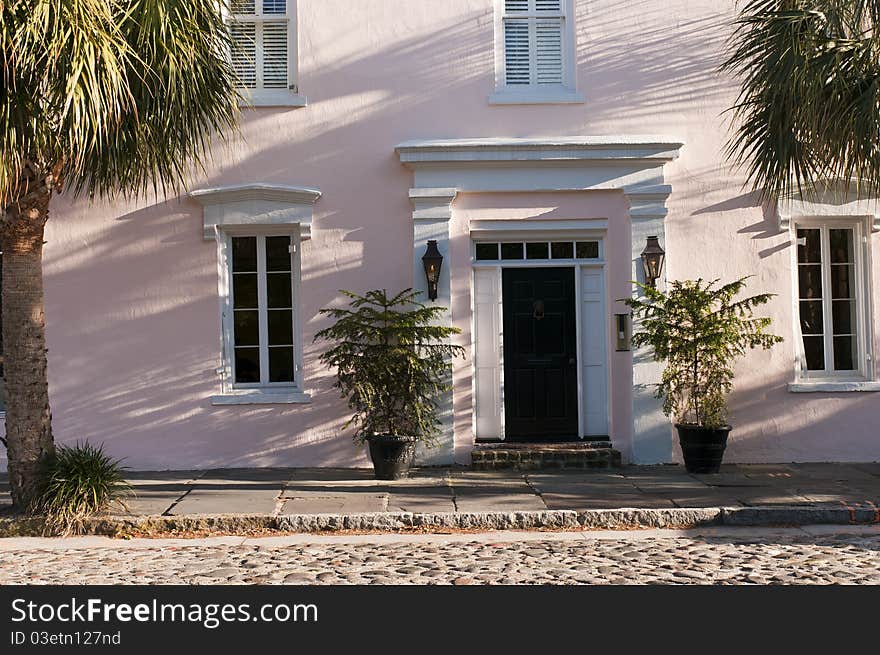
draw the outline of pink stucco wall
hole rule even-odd
[[[202,238],[202,209],[189,199],[145,199],[107,204],[55,199],[47,237],[45,274],[51,389],[57,439],[65,442],[88,437],[136,468],[199,468],[221,466],[365,466],[366,458],[340,431],[344,409],[317,360],[311,336],[324,324],[316,312],[336,299],[338,289],[401,288],[412,283],[412,214],[407,194],[412,178],[393,153],[395,144],[417,138],[669,134],[685,141],[682,157],[665,168],[672,188],[667,225],[668,274],[670,278],[756,276],[751,287],[779,294],[766,310],[787,342],[770,353],[756,353],[741,363],[732,405],[734,430],[728,461],[880,460],[880,394],[793,395],[785,389],[793,374],[790,245],[725,161],[722,151],[726,130],[722,112],[734,100],[735,84],[715,73],[734,8],[734,0],[576,0],[578,86],[585,104],[540,106],[490,106],[487,101],[494,85],[493,4],[491,0],[446,0],[442,3],[404,0],[299,0],[300,89],[310,100],[305,109],[245,111],[240,133],[216,149],[207,177],[193,178],[191,188],[258,181],[319,187],[324,195],[315,207],[313,238],[303,246],[303,315],[306,385],[314,396],[311,405],[211,407],[208,399],[218,388],[219,340],[216,249]],[[625,223],[621,195],[596,193],[538,200],[575,216],[607,214],[615,227]],[[626,392],[629,356],[612,353],[615,439],[625,448],[631,419]],[[465,250],[456,246],[453,255],[456,322],[469,329]],[[466,377],[459,368],[456,379],[456,440],[468,442]],[[609,299],[622,295],[627,274],[619,260],[612,278]],[[628,245],[622,234],[608,238],[629,267]],[[458,215],[453,217],[453,239],[465,240]],[[880,237],[871,235],[875,263],[880,261]],[[873,289],[880,289],[880,264],[873,264]],[[880,302],[875,302],[874,324],[880,327]],[[880,330],[874,329],[875,352],[880,352]]]

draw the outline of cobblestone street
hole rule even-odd
[[[815,528],[813,534],[802,530],[713,531],[696,534],[667,531],[644,531],[613,533],[491,533],[476,535],[383,535],[330,537],[218,538],[192,541],[120,542],[94,538],[66,542],[43,540],[6,540],[0,547],[0,584],[120,584],[131,583],[186,584],[251,583],[276,584],[602,584],[606,583],[743,584],[755,583],[842,584],[880,583],[880,532],[875,528],[841,535]]]

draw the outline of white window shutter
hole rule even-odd
[[[537,12],[545,11],[557,13],[562,12],[562,0],[535,0],[535,8]]]
[[[529,8],[529,0],[505,0],[505,11],[509,13],[516,12],[527,12]]]
[[[265,22],[262,27],[263,31],[263,88],[288,88],[288,27],[286,22]]]
[[[239,14],[254,15],[256,12],[256,7],[255,0],[232,0],[231,5],[231,10],[233,14]]]
[[[537,84],[563,84],[562,19],[541,19],[536,21],[536,51],[535,55],[536,77]]]
[[[230,25],[230,32],[232,40],[232,51],[231,58],[233,68],[241,86],[245,88],[255,88],[257,83],[256,48],[256,28],[255,23],[237,22]]]
[[[530,52],[529,21],[525,20],[507,20],[504,25],[505,39],[505,76],[507,85],[527,85],[531,83],[530,61],[531,57]],[[512,3],[515,0],[507,0]]]

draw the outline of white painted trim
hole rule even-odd
[[[584,308],[582,284],[583,273],[580,266],[575,266],[573,271],[575,280],[575,336],[577,345],[576,350],[576,359],[577,409],[578,415],[577,419],[578,435],[582,440],[586,435],[586,423],[585,416],[586,412],[584,370],[585,358],[583,352],[583,318]]]
[[[238,104],[242,109],[275,107],[284,108],[301,108],[308,106],[308,98],[305,96],[290,90],[280,89],[250,89],[242,88],[237,90],[240,95]]]
[[[562,17],[562,85],[535,84],[507,86],[506,81],[506,52],[504,22],[506,13],[504,0],[495,0],[494,15],[494,39],[495,89],[489,98],[489,104],[557,104],[584,103],[584,97],[577,92],[576,29],[576,15],[574,9],[574,0],[562,0],[561,11],[557,14],[549,15],[532,12],[511,14],[510,19],[537,18],[555,18]],[[535,44],[533,35],[530,50],[530,66],[535,67]]]
[[[235,384],[234,359],[234,329],[231,275],[231,238],[239,234],[231,234],[217,228],[218,264],[218,291],[220,300],[221,350],[221,366],[218,370],[221,380],[221,394],[212,397],[212,404],[248,404],[297,403],[308,402],[309,396],[304,391],[303,346],[301,308],[301,240],[296,231],[273,235],[291,237],[292,246],[291,261],[294,363],[294,383],[273,383]],[[268,381],[268,340],[267,297],[265,270],[265,234],[246,235],[257,236],[258,262],[258,300],[260,320],[260,361],[261,373]]]
[[[827,392],[831,393],[842,392],[880,392],[880,382],[874,381],[819,381],[811,382],[803,381],[788,384],[788,391],[794,393],[810,393]]]
[[[512,219],[508,220],[486,219],[471,220],[469,226],[471,237],[478,240],[504,239],[521,240],[573,240],[578,239],[589,240],[603,237],[608,227],[608,219],[601,219],[547,220]]]
[[[835,215],[831,216],[795,216],[787,225],[791,246],[792,322],[794,334],[795,362],[794,381],[789,388],[819,384],[850,384],[864,381],[871,382],[875,380],[877,372],[874,362],[873,343],[874,333],[871,282],[871,266],[868,217]],[[858,368],[855,372],[847,371],[836,372],[826,370],[832,357],[832,315],[823,300],[826,371],[808,371],[805,366],[805,357],[800,326],[799,268],[797,258],[797,232],[798,226],[808,229],[820,229],[822,233],[822,279],[823,289],[830,289],[829,268],[830,256],[827,250],[828,230],[838,228],[853,228],[855,295],[857,310],[857,346]],[[855,375],[859,377],[855,382],[851,379]]]
[[[274,14],[265,19],[262,13],[262,5],[260,0],[256,0],[254,15],[243,15],[237,20],[224,4],[222,11],[228,21],[254,22],[258,25],[267,21],[277,22],[286,18],[287,22],[287,66],[288,88],[262,88],[262,53],[258,54],[255,64],[258,88],[250,89],[242,86],[236,89],[240,96],[238,104],[243,108],[276,107],[298,108],[307,106],[308,101],[307,97],[299,93],[298,16],[298,0],[287,0],[285,14]],[[262,51],[262,35],[257,40],[256,49]]]
[[[587,435],[585,384],[583,379],[585,356],[583,350],[582,327],[584,307],[582,280],[584,269],[593,269],[601,271],[603,295],[601,304],[603,316],[607,312],[608,302],[606,287],[607,279],[606,264],[604,260],[606,234],[591,231],[573,235],[572,239],[599,240],[599,258],[595,260],[514,260],[480,261],[475,259],[475,243],[485,239],[471,238],[470,248],[472,272],[471,276],[472,344],[471,386],[473,395],[472,420],[474,438],[480,438],[477,426],[477,405],[480,400],[477,377],[477,354],[479,346],[477,339],[477,323],[479,319],[476,303],[476,271],[496,270],[499,299],[497,305],[499,332],[500,401],[501,405],[501,441],[505,439],[504,424],[505,406],[503,306],[503,293],[500,279],[504,268],[572,268],[575,279],[575,300],[577,349],[578,421],[578,436],[583,440],[593,435]],[[605,412],[606,430],[611,418],[610,363],[607,332],[597,336],[602,340],[602,349],[604,354]],[[552,230],[544,230],[537,239],[543,241],[568,240],[568,234],[562,237]],[[489,233],[492,241],[517,240],[510,234],[496,228]]]
[[[228,233],[235,233],[243,235],[270,234],[285,234],[298,229],[301,240],[310,239],[313,214],[313,206],[322,195],[317,188],[260,183],[251,183],[195,190],[189,196],[203,205],[203,237],[207,240],[214,239],[216,226]]]
[[[489,96],[489,105],[523,105],[546,104],[582,104],[586,102],[585,98],[580,92],[564,89],[539,89],[531,93],[519,91],[499,91]]]
[[[584,160],[607,161],[632,159],[650,161],[667,162],[676,159],[684,142],[673,137],[652,135],[615,135],[610,136],[547,137],[543,138],[495,138],[410,140],[397,145],[395,149],[403,164],[425,164],[429,163],[489,161],[523,161]]]
[[[299,391],[276,392],[260,390],[242,390],[236,392],[217,395],[211,397],[211,404],[216,406],[231,405],[252,405],[275,404],[305,404],[311,402],[311,396],[306,393]]]
[[[294,204],[313,204],[323,195],[318,188],[264,183],[246,183],[248,184],[229,185],[196,190],[190,192],[190,196],[205,206],[247,200],[269,200]]]

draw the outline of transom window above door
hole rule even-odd
[[[531,261],[550,260],[600,260],[600,242],[596,240],[562,240],[558,241],[530,241],[478,242],[474,244],[474,261],[502,261],[525,260]]]
[[[572,0],[496,0],[496,92],[490,100],[495,104],[521,104],[565,102],[582,102],[583,98],[575,91],[575,38],[573,4]]]
[[[797,277],[799,328],[801,345],[800,368],[802,377],[839,378],[850,378],[863,376],[866,362],[865,347],[867,302],[864,291],[862,259],[859,255],[860,230],[856,224],[844,225],[837,223],[817,224],[798,224],[796,232],[797,244]]]

